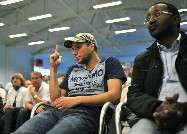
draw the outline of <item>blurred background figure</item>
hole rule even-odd
[[[131,84],[131,77],[129,77],[129,73],[126,67],[127,66],[122,65],[122,67],[124,71],[125,77],[126,75],[127,80],[122,86],[121,99],[120,98],[121,103],[122,101],[126,101],[127,100],[127,96],[128,88]]]
[[[3,104],[6,100],[6,90],[0,81],[0,96],[2,100]]]
[[[9,134],[15,130],[17,117],[18,114],[20,109],[24,107],[25,103],[25,99],[26,91],[27,89],[23,86],[25,86],[25,80],[22,74],[20,73],[14,73],[11,78],[11,82],[13,86],[13,87],[8,90],[7,99],[6,104],[3,109],[4,113],[4,116],[0,118],[3,123],[3,130],[2,134]]]
[[[48,84],[49,84],[50,81],[48,76],[46,74],[43,78],[43,81]]]
[[[5,89],[2,83],[0,81],[0,88]]]
[[[130,71],[129,76],[130,77],[132,78],[133,68],[134,67],[130,67]]]
[[[5,87],[5,88],[7,91],[13,87],[12,82],[11,83],[12,76],[10,76],[10,82],[7,83]]]
[[[0,96],[2,100],[3,104],[5,102],[6,94],[6,93],[5,89],[4,89],[0,87]]]
[[[58,80],[59,86],[63,80],[64,80],[65,76],[64,74],[61,74],[58,79]]]
[[[47,103],[51,102],[50,100],[49,85],[42,80],[42,74],[39,72],[35,71],[30,73],[31,81],[31,85],[28,86],[26,94],[25,104],[25,108],[22,108],[19,113],[18,117],[17,121],[18,119],[19,124],[17,125],[17,129],[18,128],[23,124],[30,118],[31,110],[33,109],[34,105],[40,102],[44,102]],[[36,111],[37,113],[42,112],[44,111],[44,107],[42,106],[40,106]]]
[[[30,84],[31,86],[31,81],[30,80],[26,80],[25,82],[25,86],[27,89]]]

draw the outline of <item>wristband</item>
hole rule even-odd
[[[35,100],[37,97],[36,93],[33,97]]]

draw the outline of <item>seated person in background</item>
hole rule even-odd
[[[0,81],[0,88],[5,89],[2,83]]]
[[[11,81],[12,77],[11,75],[10,78],[10,82],[7,83],[5,87],[5,88],[7,91],[8,93],[8,90],[12,88],[13,86]]]
[[[7,100],[3,110],[4,111],[4,115],[1,119],[3,123],[3,130],[2,134],[8,134],[13,131],[15,130],[15,125],[17,117],[19,110],[25,106],[25,102],[26,90],[28,90],[24,87],[25,81],[25,80],[22,74],[18,73],[14,73],[16,74],[13,74],[11,80],[13,87],[9,89],[7,96]]]
[[[43,78],[43,82],[47,83],[48,85],[50,81],[49,82],[49,78],[46,74]]]
[[[130,77],[132,78],[133,68],[133,67],[131,65],[129,73],[130,71],[129,76]]]
[[[0,97],[2,97],[3,104],[7,103],[6,102],[6,99],[7,91],[2,84],[1,82],[0,84]]]
[[[30,80],[25,80],[25,87],[28,88],[28,86],[32,84]]]
[[[151,36],[157,40],[144,52],[135,58],[133,69],[132,80],[127,96],[127,107],[140,119],[130,130],[129,134],[183,134],[187,134],[187,59],[187,36],[184,32],[180,31],[180,15],[177,8],[173,5],[168,3],[162,2],[157,2],[149,8],[147,16],[145,20],[146,22]],[[131,122],[135,119],[131,118]]]
[[[63,80],[64,80],[65,76],[66,75],[62,74],[58,77],[58,80],[59,86]]]
[[[2,116],[4,115],[3,110],[5,102],[6,92],[4,89],[0,88],[0,133],[2,131],[3,127],[1,119]]]
[[[125,101],[126,103],[127,97],[128,88],[131,84],[131,77],[129,77],[129,75],[127,74],[129,74],[127,69],[123,64],[122,67],[124,71],[125,77],[126,75],[127,80],[122,86],[121,99],[120,101],[122,102]]]
[[[6,92],[5,89],[1,88],[0,89],[0,96],[2,99],[3,104],[5,101],[6,96]]]
[[[42,78],[42,74],[39,72],[35,72],[37,71],[30,73],[31,79],[31,85],[28,86],[26,94],[25,104],[25,108],[21,109],[19,113],[18,118],[19,126],[17,126],[17,128],[23,124],[26,121],[30,118],[30,115],[33,108],[36,103],[43,102],[47,103],[51,102],[50,100],[49,85],[47,83],[43,82]],[[36,112],[38,113],[44,111],[44,107],[42,106],[40,106],[37,110]]]
[[[57,69],[61,61],[61,57],[58,51],[58,44],[56,47],[55,53],[50,56],[50,95],[54,108],[47,109],[47,110],[35,116],[29,120],[18,129],[14,134],[25,134],[30,132],[35,133],[42,134],[46,133],[51,134],[98,134],[100,112],[102,107],[104,103],[109,102],[115,104],[119,103],[120,99],[122,85],[126,79],[124,75],[122,67],[120,63],[116,58],[112,57],[108,57],[101,60],[97,53],[97,44],[94,36],[88,33],[79,33],[71,40],[65,42],[64,45],[68,48],[72,48],[72,52],[76,59],[78,63],[70,66],[63,81],[59,86],[57,78]]]

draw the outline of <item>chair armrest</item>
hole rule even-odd
[[[31,118],[35,115],[37,108],[46,103],[42,102],[40,102],[36,104],[33,108],[31,112],[30,118]]]
[[[115,118],[116,130],[116,134],[122,134],[122,130],[121,117],[122,107],[127,103],[125,102],[120,102],[117,106],[115,112]]]
[[[100,117],[99,131],[99,134],[103,134],[103,131],[104,119],[108,109],[110,108],[111,109],[114,111],[115,111],[115,107],[112,103],[108,102],[106,102],[103,106],[101,110]]]

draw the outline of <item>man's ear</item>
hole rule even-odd
[[[176,24],[177,25],[181,20],[180,16],[176,15],[172,18],[174,18],[174,24]]]
[[[95,47],[94,43],[91,43],[90,46],[91,50],[94,50]]]

